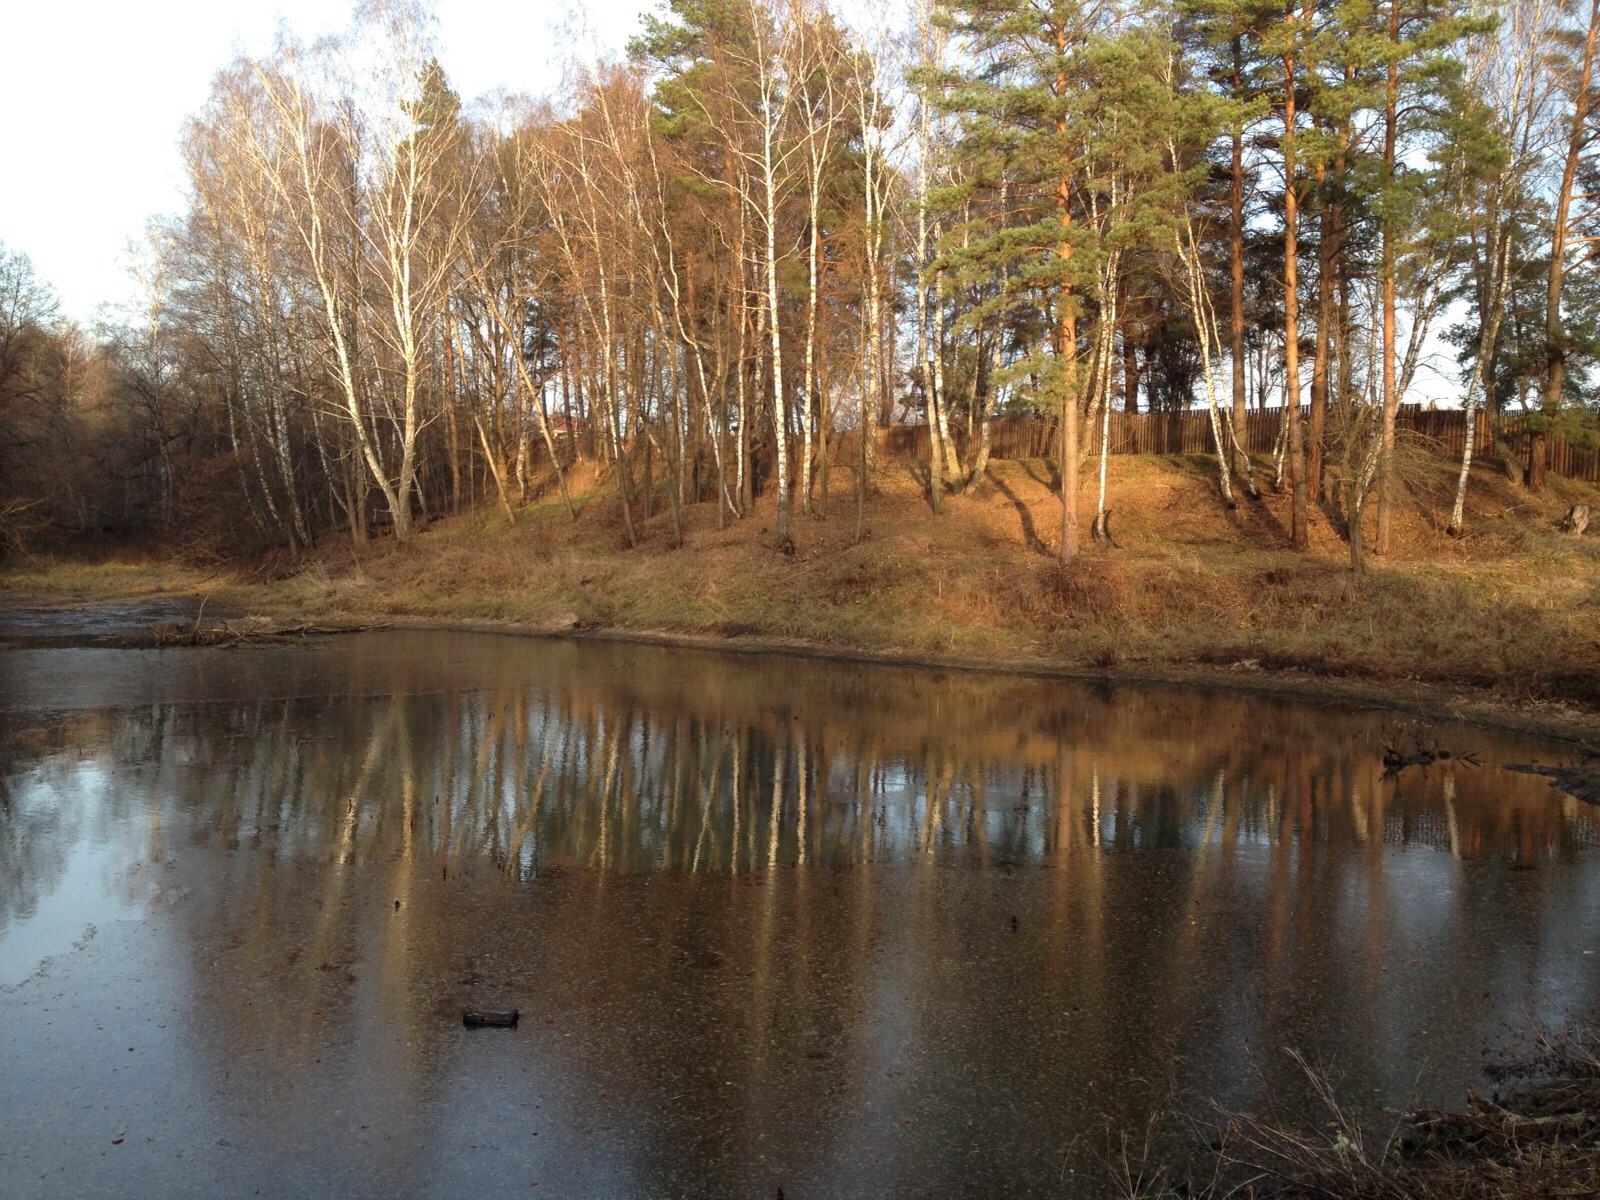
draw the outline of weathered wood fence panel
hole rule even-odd
[[[1215,454],[1215,445],[1208,411],[1201,409],[1176,413],[1130,413],[1112,411],[1109,432],[1110,454]],[[1465,414],[1460,410],[1428,410],[1419,405],[1402,405],[1397,416],[1397,433],[1443,456],[1459,458],[1465,446]],[[991,456],[1000,459],[1040,457],[1055,452],[1058,425],[1054,418],[1008,417],[996,419],[991,426]],[[1600,446],[1576,446],[1560,436],[1548,439],[1548,471],[1569,478],[1600,483]],[[1522,416],[1507,416],[1492,424],[1482,411],[1475,414],[1475,454],[1489,454],[1497,441],[1505,445],[1513,458],[1526,459],[1528,434]],[[895,425],[879,431],[879,453],[890,459],[917,459],[927,457],[929,442],[927,425]],[[1252,454],[1272,454],[1283,423],[1283,409],[1247,412],[1243,439]],[[855,462],[857,447],[853,429],[839,432],[829,449],[832,461],[847,467]],[[1099,451],[1101,428],[1098,420],[1082,432],[1093,454]],[[951,430],[965,455],[965,426]],[[1302,406],[1302,419],[1309,418],[1309,409]]]

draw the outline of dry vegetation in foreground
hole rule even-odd
[[[1317,1127],[1273,1116],[1225,1112],[1214,1122],[1196,1124],[1173,1112],[1159,1114],[1140,1133],[1114,1132],[1099,1157],[1107,1173],[1110,1193],[1131,1200],[1404,1200],[1527,1200],[1600,1195],[1600,1030],[1591,1019],[1523,1037],[1500,1053],[1484,1072],[1497,1090],[1490,1098],[1469,1087],[1466,1107],[1458,1112],[1421,1108],[1398,1114],[1361,1113],[1344,1106],[1326,1075],[1295,1055],[1324,1118]],[[1164,1160],[1160,1145],[1187,1138],[1197,1145],[1187,1170]]]
[[[1287,551],[1287,497],[1270,489],[1228,511],[1218,496],[1209,458],[1118,457],[1111,462],[1108,505],[1119,549],[1092,548],[1065,571],[1051,557],[1060,513],[1047,460],[996,461],[976,486],[932,514],[914,464],[890,464],[875,481],[862,542],[854,545],[855,505],[850,472],[835,467],[826,519],[797,518],[793,558],[776,552],[770,499],[720,531],[712,503],[684,508],[685,547],[674,550],[667,498],[659,495],[639,548],[628,550],[616,495],[604,479],[576,478],[581,511],[574,522],[551,494],[520,510],[512,527],[496,505],[434,524],[410,551],[375,542],[357,558],[347,542],[331,541],[312,556],[203,584],[219,607],[292,619],[498,622],[545,630],[578,629],[798,643],[845,652],[1125,672],[1200,665],[1487,688],[1503,699],[1564,702],[1592,709],[1600,700],[1600,538],[1560,534],[1556,523],[1571,503],[1600,503],[1600,488],[1557,478],[1537,497],[1484,468],[1473,479],[1465,538],[1444,535],[1454,479],[1450,464],[1418,454],[1409,459],[1395,551],[1357,582],[1348,573],[1341,521],[1331,505],[1314,511],[1310,555]],[[38,603],[202,586],[204,572],[166,565],[21,565],[0,574],[0,595]]]

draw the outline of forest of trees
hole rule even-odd
[[[213,554],[385,534],[404,544],[429,520],[484,502],[515,515],[537,493],[575,505],[567,477],[577,463],[606,473],[630,544],[648,515],[665,511],[681,544],[685,505],[715,504],[719,525],[773,503],[778,546],[792,548],[799,513],[859,522],[883,425],[926,423],[928,500],[936,509],[984,472],[992,420],[1015,413],[1050,417],[1063,495],[1075,501],[1109,412],[1204,408],[1216,437],[1218,483],[1228,501],[1265,485],[1232,435],[1253,408],[1280,409],[1293,546],[1305,548],[1309,506],[1321,501],[1348,513],[1352,563],[1361,563],[1360,513],[1371,498],[1379,554],[1392,537],[1396,410],[1448,345],[1433,391],[1491,416],[1526,414],[1525,486],[1543,487],[1549,438],[1593,436],[1600,162],[1593,154],[1600,0],[1511,0],[1497,9],[1455,0],[1174,0],[1125,6],[1086,0],[920,0],[882,27],[854,27],[823,0],[674,0],[644,23],[625,60],[573,64],[556,97],[460,100],[437,62],[429,13],[402,0],[363,4],[348,34],[229,63],[180,135],[188,176],[187,211],[152,225],[138,264],[139,310],[87,331],[66,321],[23,255],[0,247],[0,553],[74,539],[143,540]],[[1083,542],[1076,503],[1063,503],[1055,549],[1070,560]]]

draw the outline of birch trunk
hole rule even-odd
[[[1509,263],[1510,237],[1504,235],[1504,250],[1496,257],[1498,278],[1490,319],[1482,334],[1464,404],[1464,447],[1450,522],[1446,531],[1452,536],[1458,536],[1464,531],[1464,507],[1475,447],[1477,391],[1485,373],[1485,367],[1493,362],[1494,349],[1504,305],[1503,295]]]

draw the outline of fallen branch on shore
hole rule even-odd
[[[228,648],[245,644],[297,642],[319,637],[361,632],[385,628],[385,624],[333,625],[304,624],[281,626],[260,618],[251,618],[238,626],[226,621],[210,625],[173,622],[148,624],[142,630],[125,633],[118,644],[130,648],[159,648],[204,646]]]

